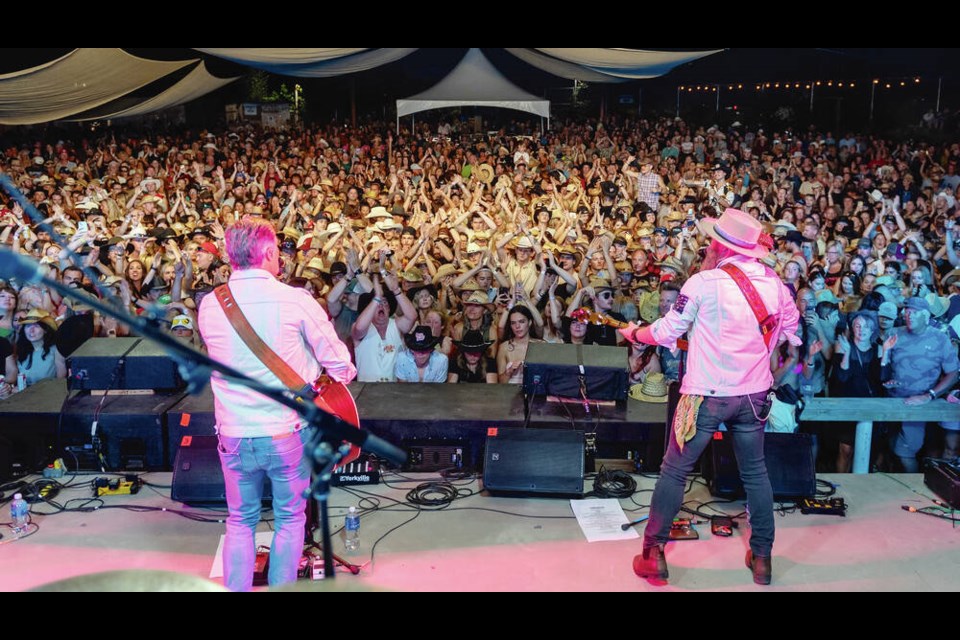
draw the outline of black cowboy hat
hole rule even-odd
[[[482,332],[475,330],[468,330],[463,333],[462,340],[454,342],[460,352],[464,352],[483,353],[494,343],[485,339]]]
[[[422,325],[415,328],[411,333],[404,336],[405,343],[411,351],[430,351],[439,342],[439,338],[434,336],[430,327]]]

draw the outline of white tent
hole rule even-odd
[[[532,113],[547,118],[549,127],[549,102],[519,88],[504,77],[477,48],[471,48],[460,62],[444,79],[426,91],[408,98],[397,100],[397,129],[399,133],[399,118],[426,110],[464,106],[480,106],[512,109]]]

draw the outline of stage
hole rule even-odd
[[[772,587],[757,587],[742,562],[747,545],[743,523],[730,539],[711,536],[709,524],[695,526],[701,539],[671,543],[667,549],[671,580],[667,586],[653,586],[633,575],[630,561],[640,550],[640,540],[588,543],[575,520],[568,500],[549,498],[504,498],[485,495],[476,479],[455,482],[461,490],[473,492],[442,511],[419,511],[402,503],[407,492],[421,482],[440,479],[434,474],[412,474],[409,481],[392,474],[384,484],[352,491],[333,489],[331,520],[339,529],[347,506],[358,504],[362,496],[378,500],[362,502],[361,553],[347,557],[340,537],[334,538],[335,552],[357,564],[366,564],[358,576],[338,572],[337,588],[413,591],[761,591],[960,591],[960,529],[949,522],[901,509],[901,505],[929,507],[933,496],[920,475],[822,475],[818,478],[837,484],[837,492],[849,505],[846,517],[789,513],[776,517],[777,534]],[[173,511],[214,519],[223,512],[187,508],[169,499],[169,489],[145,486],[138,495],[103,497],[99,510],[33,516],[40,530],[27,538],[11,541],[6,528],[0,546],[0,591],[21,591],[67,577],[119,569],[163,569],[202,578],[209,576],[224,524],[187,520]],[[101,503],[88,502],[93,474],[62,479],[68,486],[54,499],[62,505],[94,507]],[[639,491],[632,496],[639,505],[647,505],[654,478],[635,476]],[[711,499],[705,486],[694,482],[687,505]],[[631,521],[648,512],[630,500],[620,501]],[[171,473],[155,472],[142,476],[153,485],[170,485]],[[718,506],[731,513],[742,512],[743,502]],[[374,562],[369,563],[372,544],[393,528],[376,546]],[[50,505],[37,505],[34,512],[52,513]],[[327,583],[301,583],[301,587],[332,586]]]

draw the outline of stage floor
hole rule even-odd
[[[361,489],[378,497],[379,508],[362,517],[360,554],[344,557],[357,564],[367,563],[359,576],[338,573],[337,587],[410,591],[620,591],[683,590],[752,591],[766,589],[797,591],[960,591],[960,528],[946,521],[902,510],[900,505],[929,506],[933,496],[919,475],[823,475],[819,478],[838,484],[837,493],[848,501],[847,516],[803,515],[798,511],[778,516],[772,587],[756,587],[743,563],[747,542],[743,524],[731,538],[711,537],[709,524],[699,525],[700,540],[670,543],[667,550],[671,579],[667,586],[653,586],[633,575],[631,561],[640,550],[640,540],[588,543],[575,520],[568,500],[549,498],[497,498],[481,493],[478,480],[457,482],[461,490],[475,492],[443,510],[417,512],[412,506],[397,504],[411,488],[438,476],[412,473],[410,482],[393,475],[389,483]],[[187,508],[169,499],[169,489],[144,487],[138,495],[105,497],[100,510],[34,516],[40,531],[26,538],[11,541],[6,528],[0,526],[0,591],[20,591],[72,576],[119,569],[159,569],[209,577],[224,524],[192,521],[171,513],[170,509],[215,519],[218,512]],[[81,476],[55,499],[62,504],[93,507],[96,503],[85,504],[93,475]],[[335,488],[331,498],[331,520],[339,529],[347,506],[358,504],[361,494]],[[655,479],[637,476],[636,503],[647,505]],[[711,500],[706,487],[695,482],[687,503]],[[144,478],[155,485],[170,485],[170,473],[150,473]],[[742,501],[722,507],[732,513],[742,511]],[[369,563],[372,544],[393,528],[376,546],[374,562]],[[631,521],[646,513],[647,509],[626,512]],[[342,539],[334,538],[335,552],[344,556]],[[638,509],[630,500],[622,500],[625,509]],[[136,512],[115,507],[148,507]],[[36,511],[51,512],[50,506],[40,505]],[[374,508],[374,503],[364,500],[363,508]]]

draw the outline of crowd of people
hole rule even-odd
[[[960,143],[933,144],[817,130],[773,131],[738,124],[723,128],[662,119],[558,122],[545,134],[520,129],[479,135],[445,121],[394,131],[389,123],[322,126],[279,132],[239,124],[221,130],[140,135],[94,132],[75,139],[4,145],[0,165],[45,220],[38,224],[7,194],[0,195],[0,242],[39,261],[49,277],[107,298],[131,312],[155,316],[179,338],[203,349],[195,318],[201,298],[231,277],[223,243],[227,228],[245,217],[265,219],[276,229],[282,282],[307,290],[322,305],[351,354],[359,381],[416,383],[519,383],[530,342],[620,345],[629,350],[629,375],[638,397],[663,396],[666,382],[677,380],[682,350],[624,342],[614,327],[627,322],[651,323],[671,310],[686,279],[698,271],[710,240],[699,222],[737,208],[763,223],[764,263],[782,279],[800,309],[799,347],[788,341],[774,351],[770,364],[779,397],[891,395],[916,405],[938,397],[956,398],[960,295],[958,205]],[[0,291],[0,344],[7,360],[0,396],[15,392],[21,373],[27,384],[66,373],[64,360],[89,337],[127,336],[127,327],[41,285],[5,281]],[[893,461],[913,472],[925,435],[924,423],[904,423],[891,432]],[[828,429],[840,441],[837,469],[848,470],[853,426]],[[960,422],[943,422],[943,456],[960,454]],[[72,253],[96,276],[92,281],[73,261]]]

